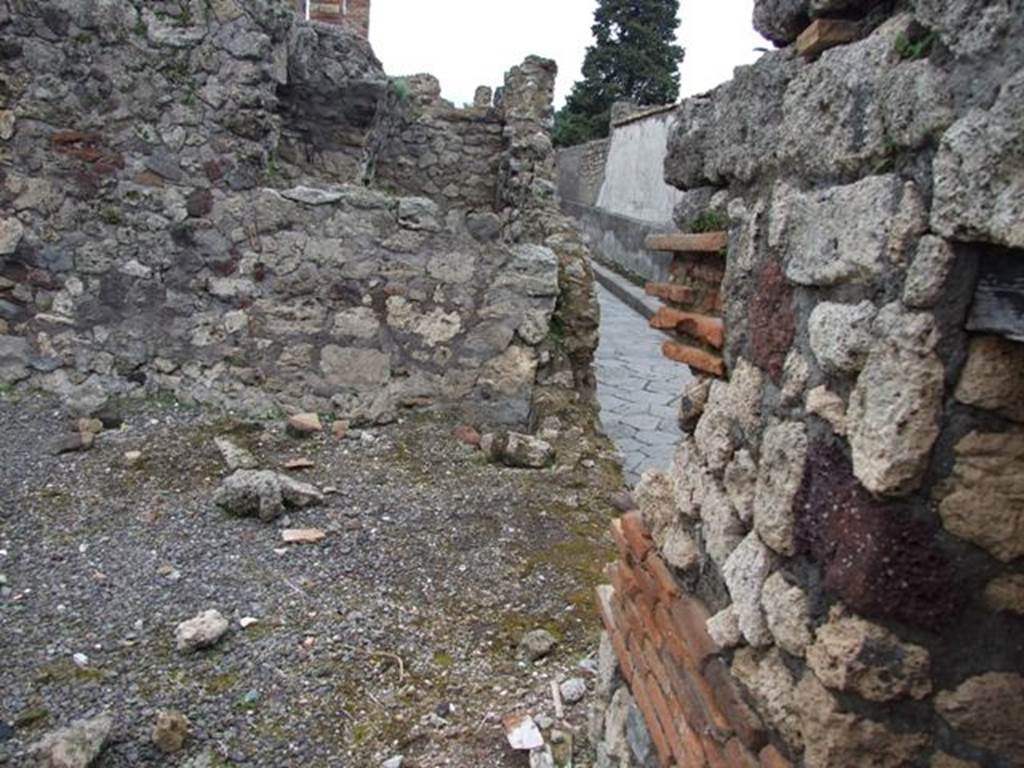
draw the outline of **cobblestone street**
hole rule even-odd
[[[598,287],[601,309],[601,338],[596,360],[601,419],[607,434],[616,444],[624,456],[627,479],[634,484],[645,469],[668,466],[679,437],[676,415],[680,393],[693,376],[688,368],[665,359],[659,350],[664,336],[649,328],[644,318],[603,287]]]

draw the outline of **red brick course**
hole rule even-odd
[[[789,768],[789,762],[772,746],[766,746],[767,732],[756,712],[749,705],[725,664],[718,657],[719,650],[706,631],[707,609],[700,600],[686,593],[671,569],[659,555],[639,513],[634,511],[613,522],[612,531],[622,558],[610,568],[611,585],[599,587],[597,604],[624,676],[645,719],[662,768],[717,768]]]
[[[364,37],[369,37],[369,29],[371,0],[309,0],[309,15],[310,19],[330,24],[345,25]],[[299,13],[304,15],[306,10],[306,0],[294,0],[294,5]]]

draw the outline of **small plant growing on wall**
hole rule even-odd
[[[392,78],[391,83],[400,102],[404,103],[410,98],[411,90],[407,80],[403,78]]]
[[[727,216],[717,211],[705,211],[692,222],[689,229],[693,233],[699,233],[718,232],[727,230],[729,226],[729,221]]]
[[[894,44],[895,51],[901,60],[912,61],[927,58],[937,38],[934,32],[918,25],[912,27],[906,32],[898,35]]]

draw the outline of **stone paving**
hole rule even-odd
[[[599,299],[601,307],[601,339],[596,358],[598,396],[601,407],[601,418],[605,431],[623,454],[627,480],[634,484],[645,468],[667,468],[680,436],[677,420],[678,401],[685,386],[693,377],[688,367],[666,360],[661,354],[660,346],[665,337],[648,326],[644,317],[599,285]]]

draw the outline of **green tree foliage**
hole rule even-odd
[[[592,31],[595,42],[588,48],[583,65],[583,79],[575,83],[565,106],[556,114],[555,143],[563,147],[607,136],[611,106],[618,100],[630,100],[642,106],[673,103],[679,95],[679,67],[685,51],[675,43],[678,24],[679,0],[598,0]]]

